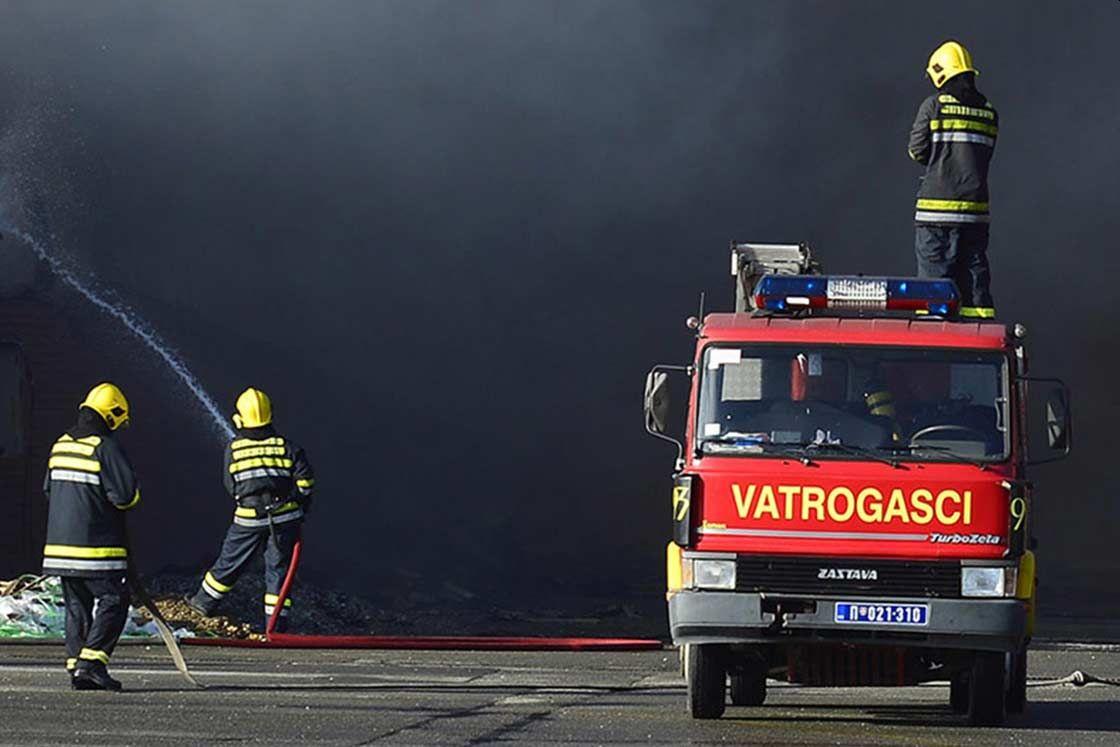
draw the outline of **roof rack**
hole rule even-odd
[[[735,279],[735,312],[755,311],[754,289],[764,275],[818,275],[821,271],[820,264],[812,258],[812,253],[808,243],[788,244],[769,244],[732,241],[730,245],[731,259],[731,274]]]

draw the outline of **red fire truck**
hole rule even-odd
[[[732,244],[732,270],[737,279],[737,311],[690,318],[698,342],[689,366],[655,365],[646,380],[646,430],[678,447],[672,494],[673,541],[668,545],[668,608],[672,638],[680,646],[692,717],[719,718],[729,697],[734,705],[762,705],[768,678],[817,686],[911,685],[937,680],[950,682],[950,706],[976,724],[997,724],[1025,707],[1027,650],[1034,626],[1035,563],[1028,465],[1065,456],[1071,443],[1069,393],[1062,381],[1028,377],[1023,326],[957,317],[958,293],[952,281],[817,274],[807,246]],[[1044,424],[1051,452],[1028,458],[1028,385],[1049,386]],[[668,391],[675,375],[687,377],[691,387],[683,433],[671,435]]]

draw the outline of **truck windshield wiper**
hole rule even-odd
[[[849,454],[856,457],[863,457],[874,460],[901,470],[903,466],[898,464],[898,459],[883,456],[873,449],[860,446],[852,446],[848,443],[842,443],[838,441],[811,441],[807,443],[801,443],[801,451],[807,458],[810,451],[838,451],[842,454]]]
[[[768,451],[783,451],[798,457],[807,465],[812,462],[812,451],[831,451],[881,462],[901,470],[903,466],[898,464],[898,460],[879,454],[874,450],[859,446],[851,446],[847,443],[820,441],[795,441],[790,443],[763,443],[763,447]]]
[[[921,451],[931,451],[971,465],[976,466],[983,470],[987,470],[989,466],[987,462],[960,454],[950,447],[934,445],[914,444],[908,445],[898,445],[886,447],[880,447],[880,450],[887,451],[898,454],[911,454]]]

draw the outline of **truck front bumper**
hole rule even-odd
[[[734,643],[787,643],[842,642],[980,650],[1017,651],[1026,639],[1027,617],[1024,601],[1013,599],[956,599],[874,598],[766,595],[766,609],[770,610],[783,601],[802,606],[815,606],[815,610],[780,613],[764,611],[762,595],[755,593],[700,591],[679,591],[669,597],[670,632],[676,644]],[[839,601],[911,604],[929,604],[928,624],[921,626],[881,624],[876,625],[837,623],[834,618],[835,606]]]

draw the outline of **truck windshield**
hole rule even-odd
[[[1001,461],[1009,454],[1006,357],[997,352],[906,348],[770,345],[732,346],[712,345],[704,353],[696,435],[701,454],[783,455],[810,450],[814,457],[856,459],[861,450],[869,456],[898,456],[908,460],[949,461]]]

